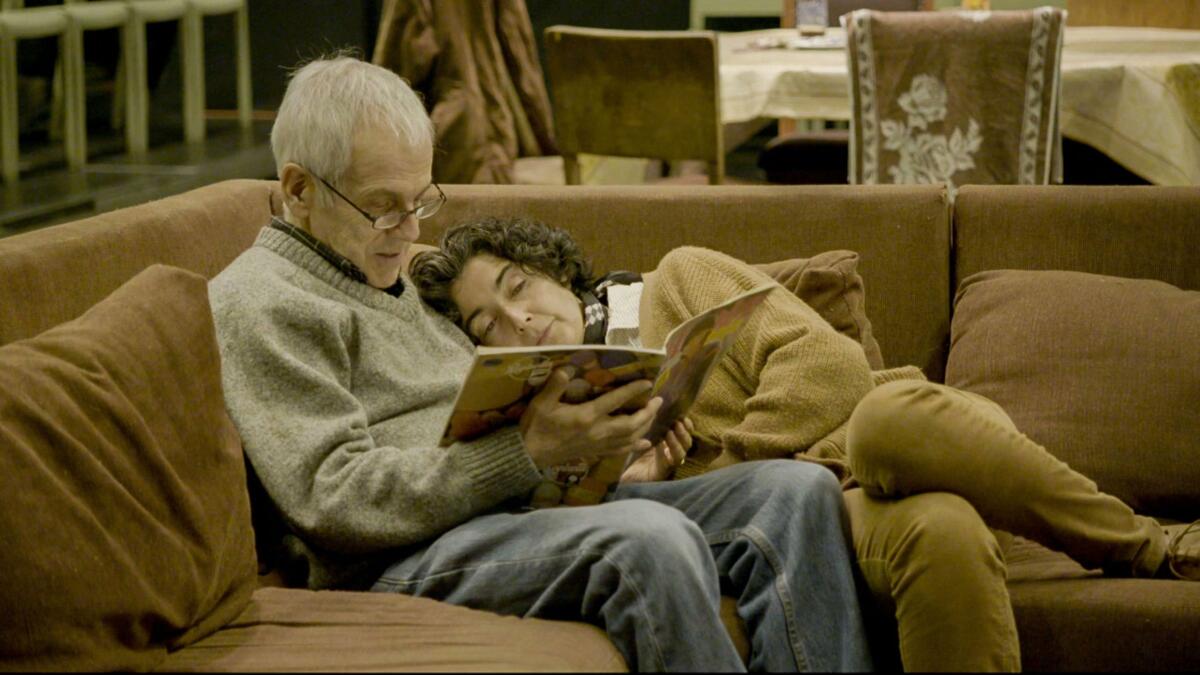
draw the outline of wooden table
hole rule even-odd
[[[1061,99],[1061,125],[1064,136],[1092,145],[1132,171],[1159,185],[1200,185],[1200,30],[1123,27],[1066,27],[1064,34]],[[755,38],[794,38],[794,29],[777,29],[719,34],[722,122],[731,125],[764,118],[850,119],[846,57],[844,49],[748,49]],[[832,28],[827,35],[845,37],[841,28]]]

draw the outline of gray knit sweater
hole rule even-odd
[[[527,493],[541,478],[514,426],[474,442],[443,448],[436,446],[461,381],[470,363],[472,346],[462,331],[421,303],[411,284],[397,297],[349,278],[307,246],[282,231],[264,227],[253,246],[210,282],[210,297],[220,347],[226,403],[252,465],[294,535],[288,548],[309,560],[308,585],[313,588],[365,585],[396,555],[396,548],[426,541],[509,498]]]

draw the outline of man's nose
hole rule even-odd
[[[419,238],[420,230],[419,219],[413,214],[409,212],[398,225],[390,229],[395,234],[392,236],[397,236],[406,241],[414,242]]]

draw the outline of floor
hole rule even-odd
[[[22,176],[16,183],[0,185],[0,237],[108,211],[159,198],[228,178],[271,178],[276,174],[269,144],[270,122],[255,122],[253,128],[244,130],[233,120],[216,119],[208,121],[206,141],[195,144],[183,144],[181,131],[169,128],[156,130],[148,153],[143,158],[133,158],[123,153],[120,139],[115,137],[89,138],[89,162],[81,172],[68,172],[62,164],[60,146],[46,144],[22,154]]]

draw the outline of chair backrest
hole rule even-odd
[[[860,9],[847,16],[846,29],[851,91],[850,183],[946,183],[952,191],[962,184],[1044,184],[1061,182],[1061,136],[1058,122],[1059,80],[1064,12],[1056,8],[1045,7],[1026,11],[962,12],[880,12]]]
[[[545,30],[545,57],[556,136],[568,184],[579,184],[578,153],[671,160],[701,160],[707,163],[709,183],[720,183],[725,175],[719,91],[717,39],[713,31],[641,31],[552,26]]]
[[[839,25],[839,19],[842,15],[858,9],[873,9],[881,11],[916,11],[925,9],[929,0],[827,0],[828,12],[828,26],[835,27]],[[781,14],[781,26],[787,28],[796,27],[796,17],[795,0],[783,0],[783,6]]]

